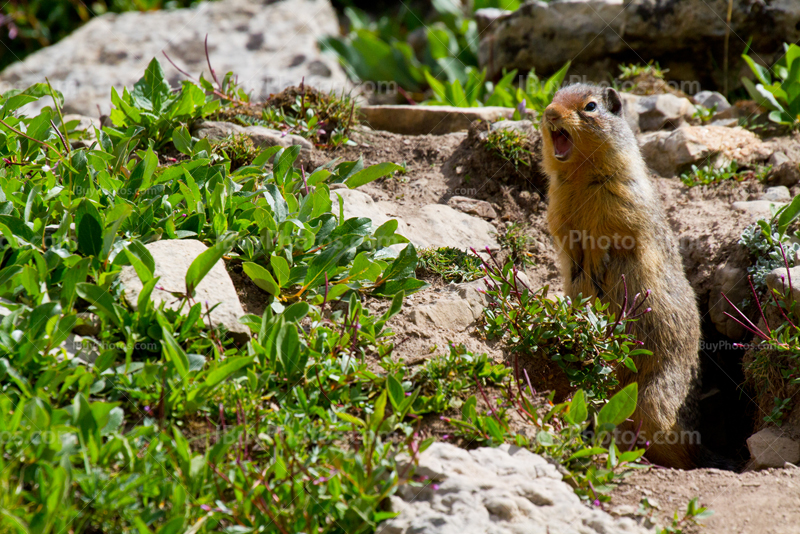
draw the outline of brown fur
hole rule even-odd
[[[637,293],[652,292],[645,304],[653,310],[634,323],[632,332],[653,355],[633,358],[639,373],[633,373],[620,366],[616,375],[623,386],[635,381],[639,386],[639,397],[633,423],[624,430],[634,430],[641,424],[640,437],[652,442],[646,456],[656,464],[687,469],[696,465],[698,448],[688,436],[672,444],[658,438],[657,432],[692,432],[696,430],[699,362],[700,319],[694,293],[686,278],[674,236],[666,220],[632,132],[623,118],[618,94],[614,90],[579,84],[559,90],[542,119],[544,169],[550,177],[548,223],[558,250],[566,293],[573,299],[579,295],[597,297],[611,305],[611,311],[619,315],[624,293],[621,275],[625,275],[630,300]],[[551,130],[553,126],[570,132],[573,144],[572,154],[564,162],[555,157]],[[584,109],[589,102],[595,102],[597,108],[591,112]]]

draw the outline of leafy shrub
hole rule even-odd
[[[570,386],[585,389],[591,398],[606,399],[619,384],[613,372],[615,365],[622,364],[635,372],[636,368],[631,357],[651,353],[638,347],[642,344],[628,335],[629,323],[650,309],[640,309],[647,296],[640,300],[636,297],[627,304],[620,317],[607,313],[608,304],[601,304],[599,300],[582,299],[574,303],[568,298],[557,297],[552,300],[547,297],[547,287],[537,291],[530,290],[517,276],[518,270],[510,262],[503,267],[483,262],[490,282],[487,291],[490,306],[485,310],[483,330],[488,337],[502,340],[512,354],[534,356],[537,360],[554,361],[567,376]]]
[[[448,247],[422,249],[419,254],[419,260],[417,266],[418,271],[430,273],[441,276],[446,282],[468,282],[479,278],[483,275],[480,260],[476,257],[456,248]]]
[[[752,265],[748,267],[748,273],[752,278],[757,289],[761,291],[766,285],[766,277],[773,269],[783,266],[787,263],[789,267],[794,266],[800,246],[795,239],[797,218],[800,213],[800,197],[795,197],[791,203],[778,209],[770,220],[759,220],[754,224],[745,228],[739,241],[750,253],[754,261]],[[781,248],[786,252],[786,259]]]
[[[770,69],[760,65],[747,55],[743,53],[742,57],[753,73],[757,83],[753,83],[750,79],[743,77],[741,81],[750,96],[760,105],[767,109],[769,120],[778,124],[795,128],[800,124],[800,77],[800,47],[795,44],[784,44],[785,53],[779,61]],[[775,74],[775,80],[771,73]]]
[[[48,93],[60,98],[45,85],[0,96],[0,115],[0,231],[4,238],[0,268],[0,383],[3,389],[0,429],[9,437],[0,443],[1,529],[43,532],[75,531],[138,532],[216,531],[237,523],[266,531],[371,531],[384,516],[379,503],[405,477],[393,465],[399,449],[418,454],[426,445],[414,436],[409,416],[431,403],[412,388],[407,397],[398,378],[376,375],[368,369],[368,358],[387,361],[392,349],[387,321],[400,310],[404,295],[425,285],[413,277],[417,255],[411,244],[398,254],[387,247],[401,242],[394,220],[376,229],[368,219],[346,218],[331,203],[329,182],[355,187],[396,171],[394,163],[365,167],[362,161],[334,162],[308,173],[294,166],[299,149],[271,147],[232,171],[229,150],[191,137],[182,120],[208,113],[226,102],[187,82],[176,95],[166,90],[154,62],[134,90],[120,96],[116,127],[103,128],[89,148],[73,149],[51,120],[61,112],[47,108],[35,117],[16,117],[13,110]],[[238,265],[266,292],[264,316],[245,316],[254,338],[240,346],[211,324],[215,311],[195,298],[195,287],[223,256],[231,267]],[[154,274],[154,259],[144,245],[155,240],[197,238],[210,246],[190,264],[184,287],[162,288]],[[128,306],[116,278],[124,265],[132,266],[144,285],[137,307]],[[372,316],[359,301],[365,293],[393,297],[387,312]],[[156,147],[171,142],[185,159],[161,167]],[[95,317],[98,332],[79,341],[70,333],[88,315]],[[175,310],[152,304],[153,291],[171,291],[179,307]],[[73,355],[94,353],[89,361]]]
[[[327,94],[301,84],[301,87],[290,87],[279,93],[272,95],[261,105],[244,105],[222,110],[217,114],[217,118],[238,123],[244,126],[259,125],[304,137],[321,147],[347,145],[354,145],[348,138],[351,127],[357,119],[358,110],[354,99],[348,95]]]
[[[527,135],[517,130],[503,129],[499,129],[490,131],[486,139],[486,147],[491,151],[503,159],[512,163],[516,169],[521,165],[530,166],[531,151],[529,149],[529,141]]]
[[[436,98],[423,102],[429,105],[447,105],[459,107],[497,106],[518,108],[520,117],[530,109],[538,113],[542,113],[560,87],[571,63],[567,63],[545,81],[541,80],[533,70],[529,72],[524,87],[514,87],[517,70],[506,73],[496,85],[485,81],[485,70],[479,73],[473,68],[468,68],[466,86],[458,79],[447,82],[441,82],[425,71],[425,76]]]
[[[497,235],[498,242],[501,247],[509,252],[510,258],[513,263],[524,268],[534,263],[531,257],[530,249],[534,239],[529,235],[527,225],[516,223],[510,223],[504,230]]]
[[[762,182],[771,168],[770,166],[760,166],[755,169],[740,169],[738,162],[732,161],[728,164],[719,168],[709,165],[698,167],[695,165],[691,165],[691,172],[680,174],[681,181],[688,187],[692,187],[700,185],[710,185],[732,180],[738,182],[750,179],[755,179]]]

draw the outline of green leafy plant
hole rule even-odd
[[[489,132],[485,142],[486,146],[489,150],[503,159],[511,163],[517,168],[521,165],[530,166],[531,152],[529,148],[529,140],[526,134],[516,130],[506,129],[497,129]]]
[[[680,174],[681,181],[688,187],[694,187],[700,185],[710,185],[728,181],[730,180],[738,182],[751,179],[763,181],[772,166],[759,166],[754,169],[745,168],[741,168],[737,162],[732,161],[726,165],[721,167],[715,167],[711,165],[707,165],[700,167],[693,165],[691,167],[691,172]]]
[[[708,518],[714,513],[705,507],[699,506],[699,498],[696,497],[687,504],[686,510],[681,517],[676,509],[670,525],[656,529],[657,534],[683,534],[686,527],[696,526],[701,528],[702,524],[698,521]],[[643,498],[640,504],[640,513],[644,515],[654,515],[655,507],[647,498]]]
[[[711,108],[707,108],[701,105],[694,105],[695,110],[693,113],[692,117],[699,120],[704,124],[706,124],[712,121],[717,111],[718,104],[716,102]]]
[[[664,79],[666,73],[669,69],[662,69],[658,63],[652,61],[646,64],[619,64],[620,73],[619,78],[622,80],[632,80],[641,76],[650,76],[659,79]]]
[[[800,250],[800,246],[793,237],[796,233],[796,222],[800,212],[800,197],[795,197],[791,203],[776,209],[770,220],[760,219],[755,223],[745,228],[739,241],[750,253],[754,261],[748,268],[748,274],[753,278],[756,288],[761,292],[766,285],[766,277],[772,270],[785,264],[787,268],[795,265],[797,254]],[[783,248],[786,254],[781,250]]]
[[[533,264],[531,257],[530,248],[533,242],[532,238],[529,234],[525,225],[517,223],[510,223],[504,230],[497,235],[498,242],[502,248],[509,251],[510,258],[515,265],[525,267]]]
[[[511,262],[502,267],[496,264],[484,262],[489,282],[486,294],[489,298],[489,306],[485,309],[483,330],[488,337],[502,340],[515,359],[520,355],[532,356],[539,360],[555,362],[565,374],[572,387],[585,388],[591,398],[604,399],[619,385],[613,372],[615,365],[622,364],[634,372],[637,368],[630,357],[651,354],[640,347],[640,343],[627,334],[629,323],[650,310],[642,307],[648,295],[640,300],[638,295],[629,301],[626,294],[625,305],[619,317],[607,313],[608,305],[597,300],[583,299],[573,303],[567,298],[556,297],[553,301],[547,297],[547,287],[534,292],[519,279],[517,270]]]
[[[756,83],[744,77],[740,80],[749,94],[757,103],[767,109],[769,120],[778,124],[795,128],[800,124],[800,69],[800,47],[795,44],[784,44],[785,53],[781,58],[771,69],[760,65],[747,55],[743,53],[742,58],[750,68],[755,78]]]
[[[440,247],[420,250],[417,268],[418,272],[429,273],[440,276],[447,282],[468,282],[480,278],[483,274],[480,259],[461,250],[450,247]]]

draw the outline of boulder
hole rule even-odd
[[[154,56],[159,59],[173,88],[185,78],[164,59],[162,49],[182,69],[197,78],[211,79],[204,50],[204,39],[208,34],[208,48],[212,67],[220,78],[228,71],[234,71],[244,88],[257,102],[288,86],[298,85],[304,77],[306,84],[322,90],[349,90],[350,84],[336,59],[322,54],[317,43],[322,36],[339,33],[337,18],[329,0],[287,0],[267,2],[253,2],[249,0],[222,0],[213,2],[202,2],[191,8],[104,15],[94,18],[66,38],[27,57],[24,61],[11,65],[0,74],[0,91],[23,88],[47,78],[65,97],[65,111],[91,115],[109,112],[111,88],[131,87],[143,74],[147,64]],[[38,102],[38,108],[48,104],[45,98]]]
[[[441,135],[458,131],[467,130],[472,122],[478,120],[493,122],[513,115],[514,109],[502,107],[483,107],[463,108],[451,106],[397,105],[377,105],[373,106],[362,106],[360,110],[365,123],[375,130],[382,130],[405,135]]]
[[[742,326],[725,314],[727,313],[741,319],[730,304],[722,297],[721,292],[725,294],[732,303],[741,309],[744,301],[752,296],[747,279],[747,273],[746,266],[737,264],[737,262],[730,261],[717,266],[713,276],[712,287],[709,297],[709,315],[717,331],[735,341],[741,341],[750,334]]]
[[[728,0],[691,0],[669,1],[639,0],[555,0],[548,2],[532,0],[522,5],[519,9],[494,21],[493,26],[480,37],[479,63],[487,68],[489,78],[495,77],[505,69],[518,69],[524,73],[534,68],[539,75],[550,75],[571,60],[570,75],[604,81],[608,72],[616,72],[619,63],[638,63],[655,60],[676,79],[693,80],[683,91],[690,94],[714,83],[713,73],[719,71],[715,62],[722,56],[725,34],[753,36],[751,49],[762,57],[781,51],[784,42],[797,42],[800,38],[800,3],[793,0],[764,0],[756,4],[751,0],[734,0],[730,29],[726,22]],[[734,57],[743,50],[745,43],[731,41],[731,53]]]
[[[490,203],[486,201],[462,196],[453,196],[448,201],[447,205],[457,210],[467,214],[489,219],[493,219],[497,217],[497,213]]]
[[[155,260],[154,277],[161,277],[150,297],[158,308],[163,302],[166,308],[177,309],[181,300],[174,297],[171,292],[185,291],[185,276],[193,260],[208,248],[198,240],[185,240],[163,240],[145,245]],[[223,261],[218,261],[195,289],[195,301],[211,307],[218,305],[211,313],[212,326],[222,326],[239,342],[249,340],[249,329],[238,320],[245,315],[232,281],[225,268]],[[134,310],[138,308],[138,297],[144,287],[133,266],[125,266],[118,277],[123,290],[125,299]]]
[[[382,534],[407,534],[424,532],[428,534],[527,533],[555,534],[578,533],[590,534],[609,533],[647,533],[630,518],[615,518],[601,510],[584,505],[562,478],[557,469],[540,456],[507,443],[495,448],[484,447],[468,451],[449,444],[437,442],[420,454],[415,476],[426,481],[401,485],[390,499],[390,509],[399,515],[380,524],[377,530]],[[401,465],[409,461],[400,458]]]
[[[695,103],[706,108],[711,109],[716,105],[716,112],[720,112],[732,107],[725,96],[718,92],[714,91],[705,91],[701,91],[692,96],[695,102]]]
[[[797,184],[800,180],[800,166],[797,161],[793,160],[782,151],[776,151],[769,157],[768,164],[772,166],[766,177],[766,182],[772,184],[789,187]]]
[[[643,132],[655,131],[664,129],[673,130],[690,121],[695,110],[693,105],[687,98],[683,98],[670,94],[660,94],[656,95],[642,96],[637,99],[634,112],[638,118],[639,130]]]
[[[753,223],[760,219],[768,219],[772,217],[773,209],[778,208],[785,204],[785,203],[766,200],[754,200],[752,201],[741,201],[733,202],[732,206],[736,210],[748,216]]]
[[[789,190],[786,186],[774,186],[772,187],[768,187],[764,193],[760,198],[760,200],[765,200],[775,202],[788,202],[792,200],[792,196]]]
[[[766,160],[770,154],[769,146],[751,132],[740,127],[728,128],[717,126],[684,126],[672,131],[662,131],[646,133],[639,136],[639,143],[642,154],[649,167],[663,177],[673,177],[690,169],[691,165],[711,165],[717,167],[736,161],[743,164]]]
[[[365,217],[372,219],[373,226],[377,227],[391,219],[396,219],[398,223],[397,233],[407,237],[416,248],[439,247],[451,247],[463,250],[472,247],[480,250],[487,246],[492,250],[497,250],[499,246],[496,240],[494,225],[480,218],[466,214],[445,205],[433,204],[410,210],[388,201],[375,201],[367,194],[356,190],[337,189],[330,191],[334,214],[339,211],[337,195],[341,195],[344,205],[344,218]]]
[[[758,469],[782,467],[787,463],[796,464],[800,461],[800,442],[789,435],[774,427],[768,427],[761,430],[747,439],[747,446],[751,455],[753,468]]]

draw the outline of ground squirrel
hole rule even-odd
[[[549,177],[548,225],[558,251],[566,294],[575,299],[580,293],[585,297],[599,297],[618,316],[623,299],[622,274],[626,279],[629,297],[652,290],[646,304],[652,310],[633,324],[632,334],[654,354],[633,359],[639,372],[633,373],[621,366],[616,370],[621,385],[638,382],[639,394],[636,412],[626,430],[641,428],[638,440],[651,442],[646,456],[657,464],[680,468],[694,467],[700,450],[696,426],[698,417],[700,317],[694,293],[686,278],[675,238],[667,222],[633,133],[624,119],[620,95],[613,89],[577,83],[560,89],[544,113],[542,123],[544,168]]]

